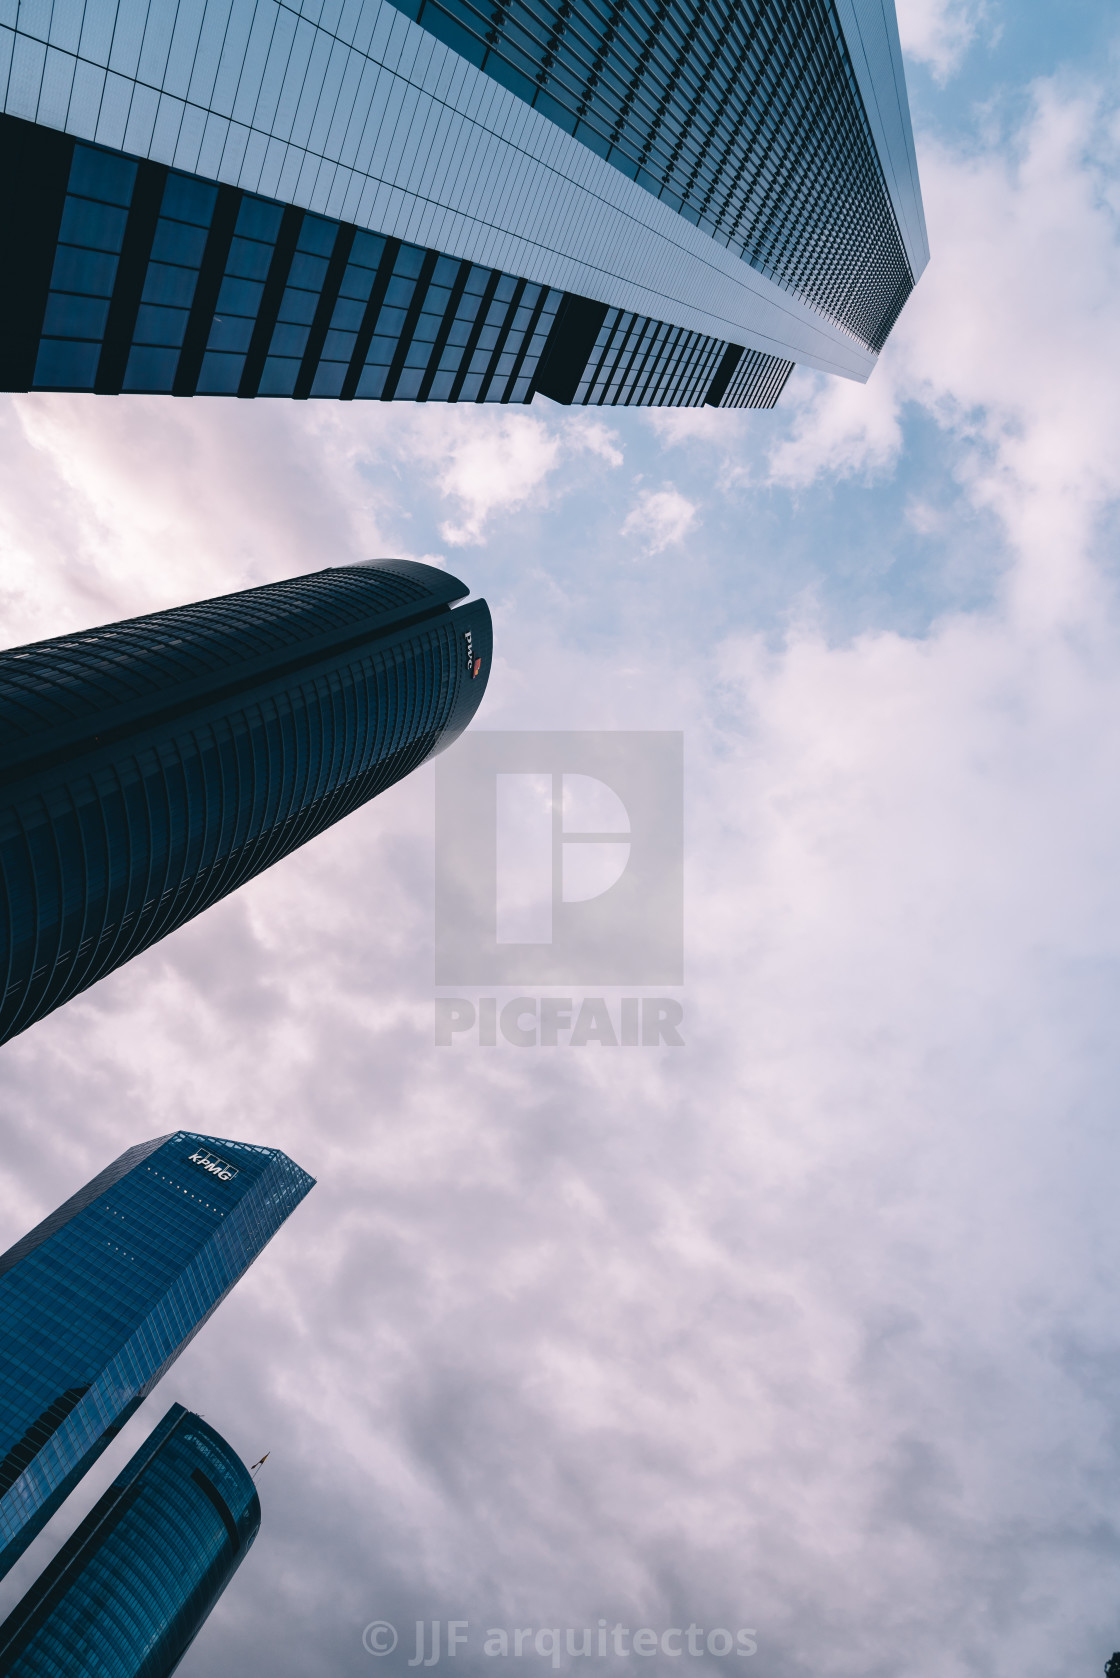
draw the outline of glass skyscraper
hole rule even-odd
[[[313,1180],[279,1150],[178,1132],[129,1149],[0,1258],[0,1576],[5,1574],[313,1185]]]
[[[249,1471],[223,1438],[200,1417],[174,1404],[0,1628],[0,1671],[8,1678],[168,1678],[253,1543],[260,1524],[260,1504]]]
[[[417,562],[385,560],[340,567],[0,653],[0,1042],[14,1035],[398,780],[460,735],[476,711],[489,677],[493,636],[485,601],[452,606],[469,591],[449,573]]]
[[[0,222],[7,251],[0,273],[0,388],[373,399],[601,404],[773,406],[794,362],[864,380],[929,255],[892,0],[422,0],[197,0],[171,9],[155,0],[23,0],[0,29]]]

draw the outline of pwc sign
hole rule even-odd
[[[436,986],[586,985],[617,986],[681,985],[683,981],[683,736],[675,732],[468,732],[436,764]]]

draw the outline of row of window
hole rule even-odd
[[[673,8],[653,0],[499,0],[392,0],[396,6],[679,212],[764,272],[819,306],[878,350],[914,283],[832,0],[684,0]]]
[[[390,571],[357,567],[342,568],[180,608],[9,651],[0,658],[0,728],[13,742],[80,716],[91,721],[106,709],[207,674],[242,668],[247,659],[302,645],[334,631],[352,635],[372,619],[424,601],[425,585]]]
[[[47,1462],[24,1461],[16,1435],[39,1450],[50,1436],[53,1455],[69,1466],[78,1465],[106,1426],[118,1421],[99,1405],[89,1414],[70,1415],[100,1373],[116,1364],[129,1391],[137,1391],[180,1346],[305,1193],[309,1179],[284,1156],[272,1155],[252,1189],[264,1188],[252,1208],[235,1202],[217,1230],[230,1236],[223,1248],[240,1250],[237,1264],[230,1266],[215,1249],[215,1208],[180,1200],[174,1183],[157,1171],[130,1172],[111,1188],[111,1206],[102,1197],[89,1203],[3,1279],[0,1307],[6,1357],[0,1379],[7,1459],[22,1456],[15,1468],[27,1474],[20,1505],[29,1513],[53,1493]],[[131,1246],[137,1246],[142,1262],[135,1264],[125,1248],[104,1240],[105,1216],[112,1213],[128,1227]],[[180,1273],[168,1293],[168,1270]],[[58,1390],[81,1374],[82,1384]],[[203,1453],[216,1469],[208,1446]]]
[[[169,1236],[155,1224],[145,1225],[137,1212],[129,1210],[126,1229],[107,1225],[108,1211],[100,1206],[77,1220],[36,1255],[32,1255],[13,1272],[0,1297],[0,1315],[6,1327],[25,1316],[48,1323],[54,1317],[64,1318],[72,1312],[73,1322],[67,1332],[85,1338],[101,1334],[109,1323],[124,1328],[134,1321],[133,1304],[121,1297],[101,1299],[91,1273],[104,1267],[100,1255],[107,1241],[125,1239],[130,1246],[146,1251],[153,1264],[170,1267],[168,1275],[195,1250],[213,1224],[200,1206],[192,1204],[176,1221],[174,1233]],[[54,1289],[57,1293],[57,1310],[44,1310]],[[44,1326],[45,1346],[54,1331]]]
[[[35,389],[107,389],[108,359],[123,361],[119,389],[183,394],[301,396],[525,402],[563,294],[542,286],[247,194],[79,144],[74,151],[34,377]],[[114,302],[138,285],[135,309],[120,309],[116,328],[128,332],[122,355],[112,343]],[[162,190],[154,216],[140,198],[157,176]]]
[[[697,406],[703,404],[725,346],[722,342],[618,309],[609,309],[574,400],[576,404]]]
[[[793,369],[794,363],[754,351],[744,351],[731,377],[721,405],[727,407],[740,407],[771,408],[775,406]]]
[[[11,952],[0,1014],[0,1035],[82,989],[406,773],[429,752],[454,703],[459,660],[456,629],[449,615],[414,630],[403,643],[369,651],[258,700],[243,699],[227,716],[172,727],[157,745],[123,750],[117,763],[84,776],[77,767],[66,785],[28,800],[5,844],[5,873],[11,882]]]
[[[93,146],[75,143],[33,378],[34,388],[252,396],[515,402],[531,401],[563,295],[556,290]],[[705,400],[707,374],[726,345],[663,323],[647,321],[643,329],[657,348],[639,380],[589,375],[592,401],[656,404]]]
[[[742,351],[724,391],[713,394],[713,383],[726,354],[734,354],[724,342],[617,309],[607,310],[573,401],[581,405],[699,406],[709,400],[724,408],[773,408],[794,364],[760,352]]]

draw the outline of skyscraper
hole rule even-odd
[[[129,1149],[0,1258],[0,1576],[5,1574],[312,1186],[314,1181],[279,1150],[178,1132]]]
[[[929,256],[901,56],[891,0],[494,0],[201,0],[173,10],[152,0],[19,7],[14,26],[0,26],[0,222],[9,254],[0,277],[0,387],[226,395],[527,402],[539,393],[564,403],[772,406],[794,362],[864,380]]]
[[[0,1670],[9,1678],[90,1678],[90,1674],[112,1674],[114,1678],[165,1678],[176,1666],[251,1546],[260,1525],[260,1504],[250,1474],[228,1443],[201,1418],[175,1403],[0,1628]]]
[[[17,1033],[410,772],[465,730],[485,691],[491,663],[491,619],[484,600],[452,608],[468,589],[448,573],[416,562],[386,560],[346,566],[18,648],[0,656],[0,1041]]]

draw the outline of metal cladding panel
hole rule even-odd
[[[3,105],[10,114],[427,248],[701,334],[862,380],[874,364],[874,355],[817,311],[753,268],[383,0],[350,9],[329,30],[319,25],[320,5],[287,8],[272,0],[211,0],[187,20],[180,12],[168,46],[165,7],[152,0],[121,0],[113,28],[87,30],[79,52],[65,33],[60,8],[36,13],[15,30],[0,27],[0,65],[10,58]],[[115,41],[136,69],[123,75],[107,71]]]
[[[312,1179],[278,1150],[180,1132],[127,1153],[11,1250],[18,1255],[0,1277],[0,1572],[5,1573],[312,1186]]]
[[[95,1671],[107,1678],[161,1678],[171,1673],[226,1587],[260,1529],[260,1504],[250,1473],[226,1441],[200,1417],[175,1404],[164,1417],[0,1627],[0,1667],[11,1678],[75,1678]]]
[[[381,564],[344,567],[0,654],[0,707],[11,719],[0,775],[0,865],[5,905],[0,927],[0,1039],[16,1034],[410,772],[435,751],[446,729],[457,732],[480,700],[491,670],[486,605],[448,608],[464,586],[435,568],[402,568]],[[460,618],[482,630],[480,669],[468,676]]]
[[[894,0],[834,0],[901,233],[915,280],[921,275],[929,260],[929,248]]]

